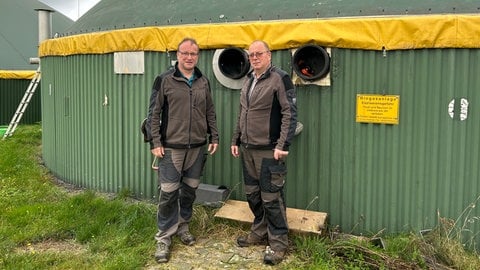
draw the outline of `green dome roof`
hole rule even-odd
[[[102,0],[78,20],[64,35],[71,35],[83,33],[148,26],[157,26],[189,24],[203,24],[225,22],[236,22],[316,18],[397,15],[460,13],[480,13],[480,4],[473,1],[425,0],[361,0],[327,0],[319,1],[307,0],[285,1],[229,0],[231,1],[207,0],[190,1],[184,0],[170,1],[148,0]]]

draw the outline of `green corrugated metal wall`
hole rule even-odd
[[[31,81],[32,80],[16,79],[0,79],[0,125],[8,125],[11,121]],[[32,124],[41,121],[41,100],[40,96],[41,88],[39,85],[34,94],[21,119],[20,124]]]
[[[480,87],[480,50],[468,49],[451,49],[390,51],[386,52],[339,49],[332,48],[331,87],[301,86],[297,88],[299,119],[304,125],[303,131],[296,137],[289,156],[286,194],[288,206],[298,208],[328,212],[331,224],[349,232],[377,232],[383,229],[390,232],[431,228],[437,223],[437,209],[441,216],[455,219],[478,197],[479,159],[479,113],[476,104],[480,97],[478,91]],[[140,122],[146,115],[151,85],[155,76],[169,66],[170,60],[166,53],[145,52],[145,75],[117,75],[113,73],[113,55],[88,55],[61,57],[46,57],[42,59],[43,117],[43,153],[46,164],[55,173],[67,181],[82,186],[113,192],[128,188],[141,198],[154,199],[156,195],[156,175],[150,168],[152,159],[148,145],[143,143],[139,128]],[[206,183],[226,186],[233,190],[231,199],[244,199],[239,161],[230,156],[229,142],[237,112],[239,91],[223,87],[215,78],[212,68],[213,51],[202,51],[199,66],[211,80],[221,135],[221,145],[217,154],[209,158],[204,177]],[[400,125],[355,123],[356,94],[387,94],[400,96]],[[462,122],[458,117],[459,106],[455,104],[455,115],[452,120],[448,112],[448,106],[452,99],[458,104],[461,98],[469,99],[468,118]],[[291,72],[289,51],[276,51],[272,59],[275,64]],[[102,106],[104,96],[108,96],[108,106]]]
[[[155,75],[115,75],[113,71],[113,55],[91,55],[87,56],[58,57],[46,58],[41,64],[52,71],[45,72],[41,82],[48,90],[41,100],[46,108],[43,112],[44,126],[44,145],[48,146],[44,152],[44,157],[48,165],[55,173],[77,185],[112,192],[116,192],[129,187],[136,195],[146,198],[154,197],[156,191],[149,167],[147,145],[142,143],[139,132],[140,121],[145,117],[145,111],[148,101],[150,78],[152,81]],[[150,74],[159,69],[147,63],[147,69]],[[148,59],[158,66],[161,62],[156,56]],[[104,105],[106,96],[108,104]]]

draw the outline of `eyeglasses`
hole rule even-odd
[[[258,52],[250,53],[248,54],[249,58],[255,58],[253,57],[259,58],[265,53],[269,51],[264,51],[262,52]]]
[[[186,52],[178,51],[182,56],[187,57],[187,56],[194,57],[198,56],[200,54],[197,52]]]

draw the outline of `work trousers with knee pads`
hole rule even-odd
[[[204,147],[189,149],[176,149],[166,148],[164,157],[159,160],[158,172],[159,192],[159,199],[157,215],[157,220],[158,232],[155,236],[156,242],[161,242],[171,246],[171,237],[176,234],[180,234],[189,230],[188,225],[191,219],[193,211],[193,206],[196,196],[196,190],[199,185],[206,158],[205,149]]]
[[[280,250],[285,251],[288,246],[288,226],[286,214],[286,207],[283,188],[284,187],[286,172],[286,165],[284,161],[273,159],[273,150],[266,150],[248,149],[242,146],[241,151],[243,173],[246,195],[248,204],[254,216],[253,223],[251,229],[252,233],[261,238],[268,236],[268,241],[271,248],[276,251]]]

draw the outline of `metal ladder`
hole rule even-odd
[[[27,89],[9,125],[3,137],[3,140],[9,136],[12,136],[20,121],[31,99],[37,88],[41,78],[40,66],[36,72]]]

